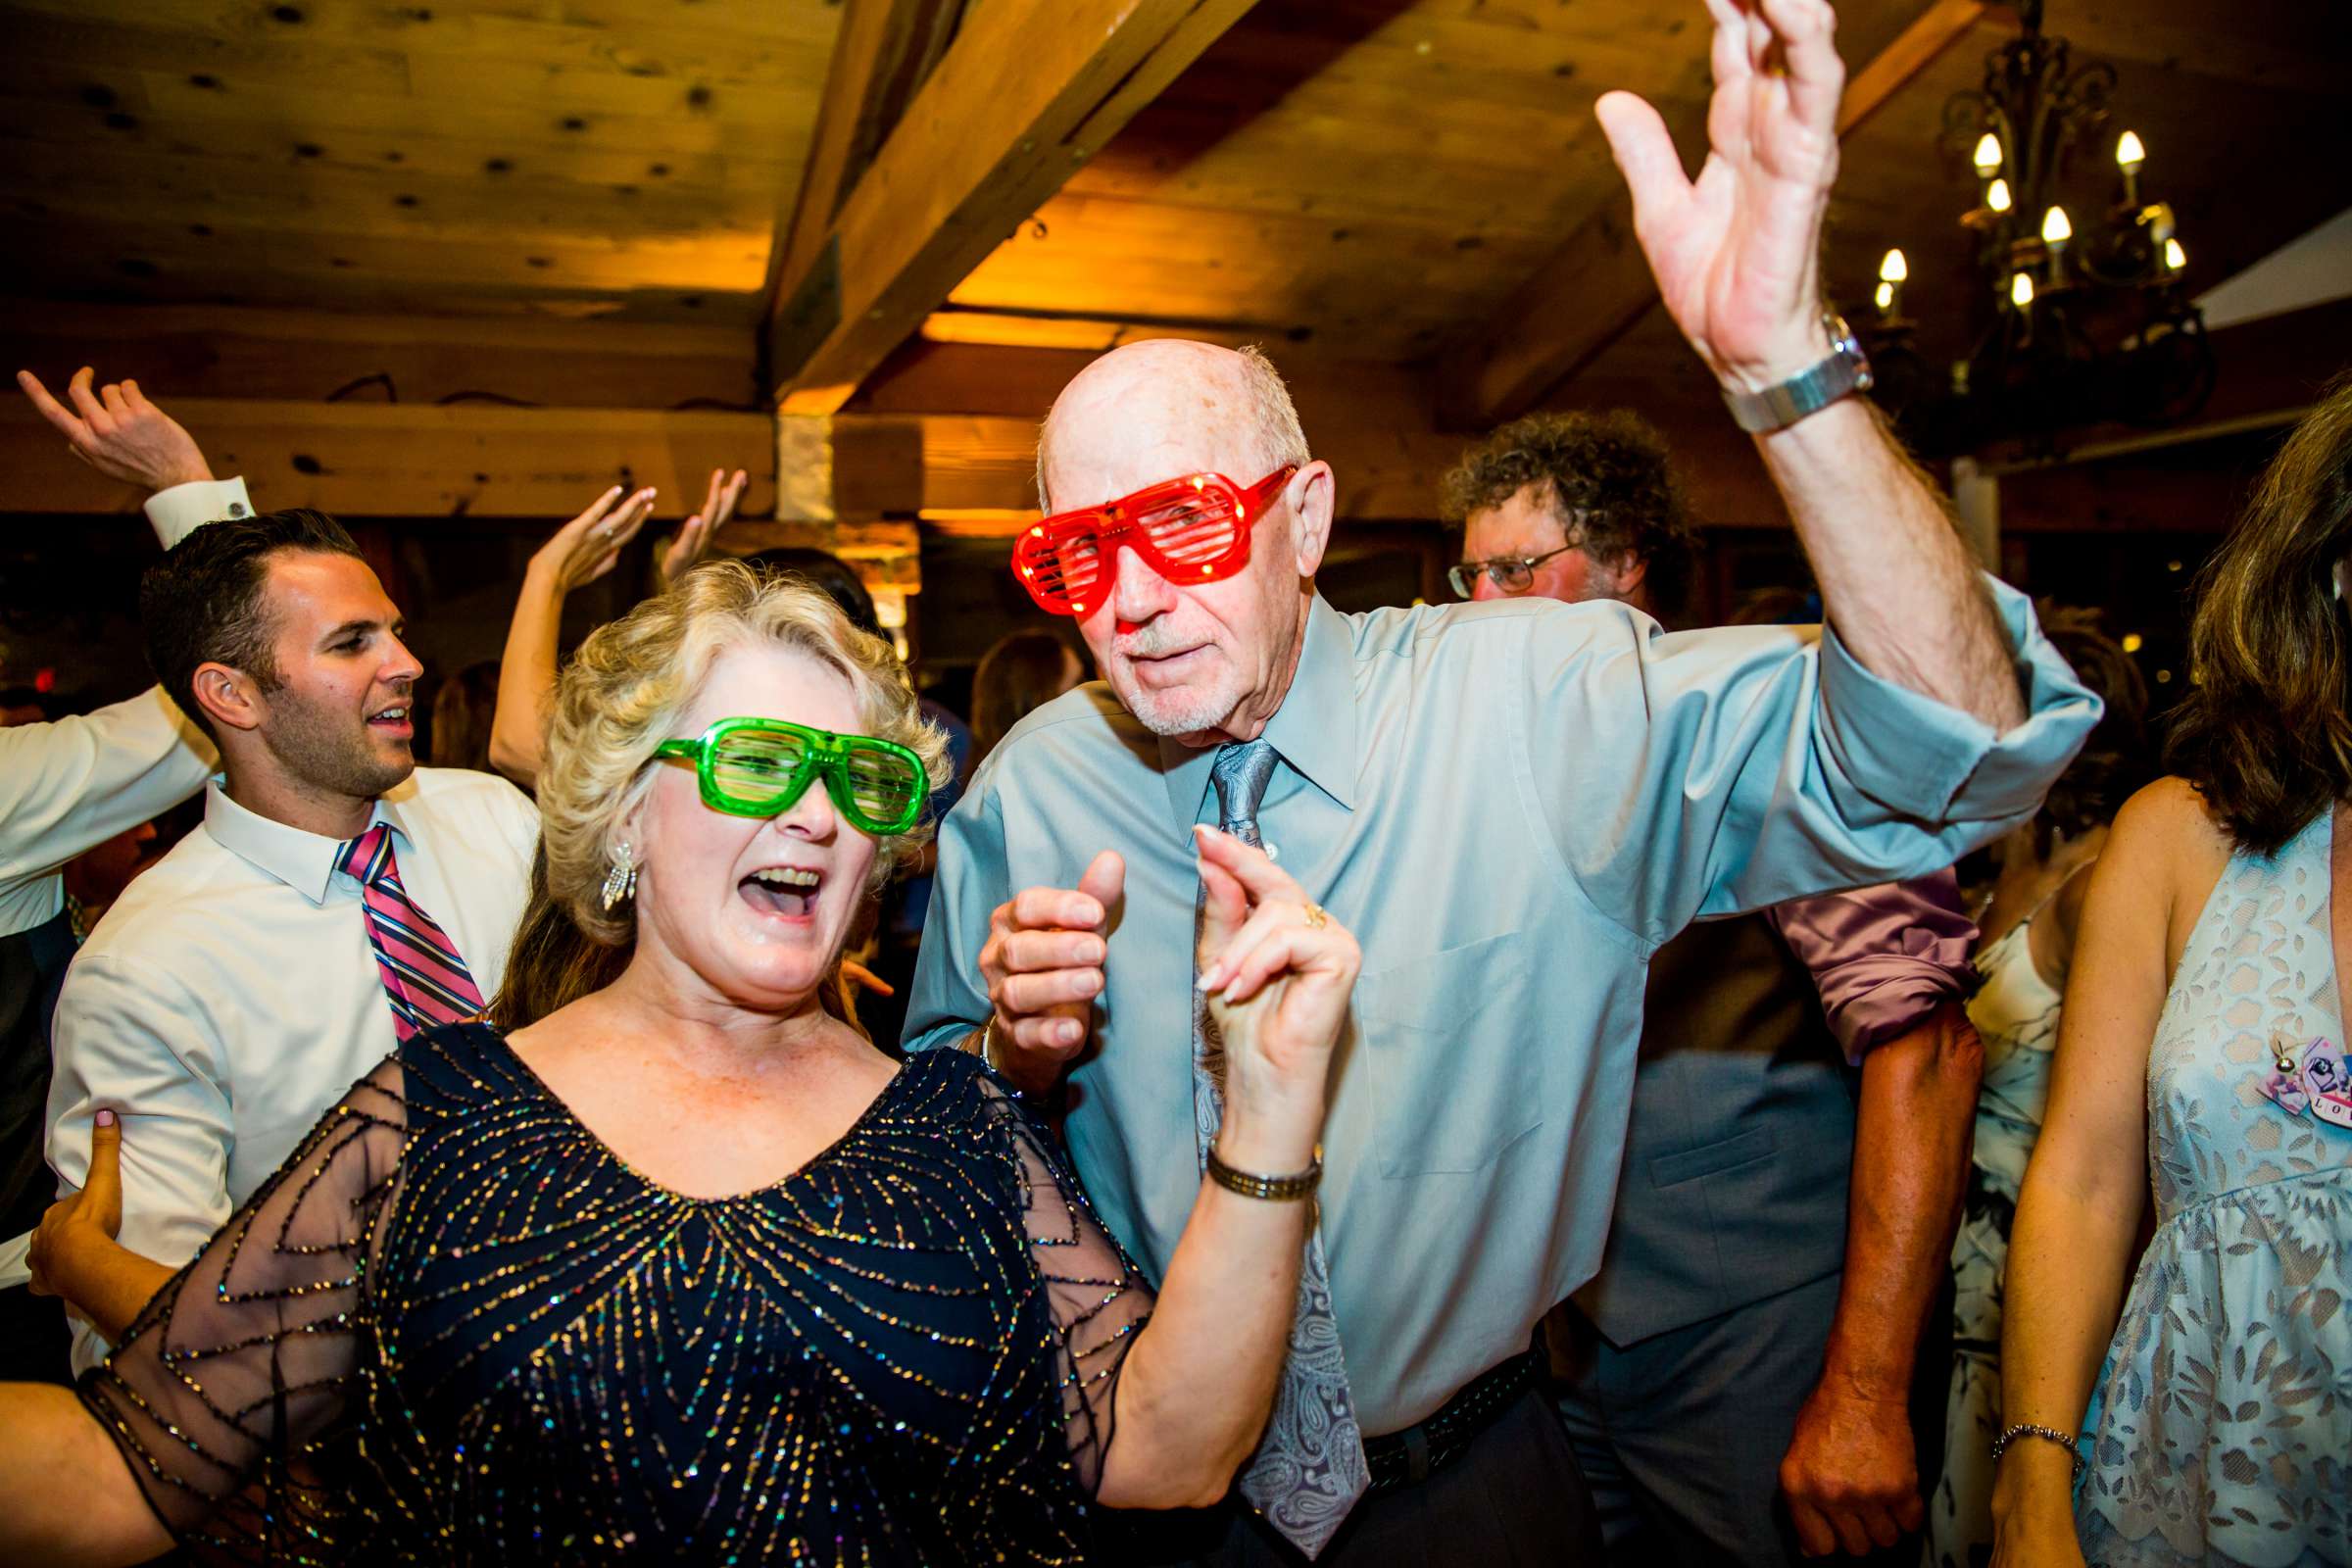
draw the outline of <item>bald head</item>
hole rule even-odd
[[[1183,339],[1148,339],[1117,348],[1093,361],[1058,396],[1041,431],[1037,462],[1040,505],[1049,512],[1093,505],[1171,477],[1199,471],[1222,472],[1246,484],[1285,465],[1304,466],[1309,452],[1286,387],[1271,363],[1254,348],[1240,351]],[[1094,495],[1082,475],[1115,487]]]
[[[1277,710],[1292,681],[1333,514],[1332,477],[1327,466],[1312,461],[1283,382],[1262,354],[1181,340],[1146,340],[1096,359],[1062,391],[1041,431],[1038,469],[1041,503],[1050,514],[1091,509],[1190,474],[1216,473],[1245,488],[1295,466],[1276,498],[1249,519],[1247,564],[1227,577],[1173,583],[1130,543],[1111,550],[1111,591],[1078,625],[1102,673],[1128,710],[1152,731],[1197,747],[1254,738]]]

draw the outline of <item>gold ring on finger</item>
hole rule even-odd
[[[1328,912],[1320,906],[1310,902],[1304,905],[1305,925],[1310,929],[1323,929],[1329,922]]]

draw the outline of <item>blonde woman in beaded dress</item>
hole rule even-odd
[[[1997,843],[1998,877],[1979,921],[1983,934],[1975,961],[1984,981],[1966,1009],[1983,1045],[1984,1067],[1974,1130],[1970,1186],[1951,1256],[1954,1281],[1953,1360],[1941,1473],[1928,1499],[1929,1568],[1977,1568],[1991,1551],[1992,1444],[2002,1429],[1998,1357],[2005,1264],[2020,1184],[2042,1122],[2065,985],[2092,869],[2105,844],[2115,808],[2146,780],[2145,687],[2130,655],[2100,629],[2096,612],[2043,602],[2036,605],[2037,619],[2078,675],[2105,706],[2099,724],[2033,819]]]
[[[1206,1182],[1156,1299],[1015,1101],[976,1055],[948,1050],[897,1064],[824,1006],[844,932],[893,858],[913,844],[943,753],[893,657],[816,592],[713,564],[589,639],[562,681],[541,787],[544,883],[491,1019],[427,1028],[352,1090],[75,1390],[0,1387],[0,1562],[131,1562],[182,1542],[249,1562],[1070,1563],[1086,1558],[1091,1504],[1166,1507],[1214,1500],[1257,1440],[1286,1347],[1310,1203],[1287,1200],[1312,1171],[1329,1061],[1356,967],[1355,945],[1260,854],[1202,829],[1200,962],[1226,1045],[1226,1115],[1214,1153],[1235,1170],[1296,1183]]]
[[[2002,1351],[2003,1444],[1993,1499],[1997,1565],[2238,1563],[2282,1568],[2352,1562],[2352,1103],[2343,1055],[2352,948],[2352,632],[2341,591],[2352,544],[2352,383],[2343,384],[2295,431],[2205,573],[2191,634],[2191,691],[2175,722],[2168,777],[2127,803],[2094,872],[2066,996],[2047,1120],[2026,1176],[2012,1241]],[[2151,1181],[2156,1230],[2126,1291],[2125,1267]]]

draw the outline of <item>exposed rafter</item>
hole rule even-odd
[[[791,414],[831,414],[980,261],[1251,6],[1251,0],[997,0],[963,18],[954,39],[828,224],[798,220],[769,306],[767,346],[778,405]],[[854,52],[836,64],[850,73],[828,87],[828,114],[838,112],[833,94],[864,104],[877,74],[870,54]],[[853,18],[847,25],[868,40],[888,26]],[[818,153],[842,132],[821,128]]]

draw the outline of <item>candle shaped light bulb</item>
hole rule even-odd
[[[2164,262],[2168,270],[2177,273],[2184,270],[2186,259],[2184,248],[2177,238],[2167,238],[2164,243]]]
[[[1875,298],[1876,307],[1882,316],[1892,315],[1894,297],[1894,284],[1882,280],[1876,285]]]
[[[1986,131],[1981,137],[1974,150],[1972,161],[1981,177],[1990,179],[2004,162],[1999,140],[1993,132]]]
[[[2124,179],[2126,205],[2136,206],[2138,201],[2136,181],[2145,158],[2144,146],[2134,131],[2127,129],[2119,136],[2114,157]]]
[[[2006,179],[1995,177],[1986,189],[1985,200],[1987,208],[1994,213],[2006,213],[2012,208],[2012,200]]]
[[[2031,306],[2035,296],[2035,289],[2031,275],[2022,271],[2013,275],[2010,290],[2011,303],[2022,311]]]
[[[2040,228],[2040,236],[2045,246],[2050,281],[2054,285],[2062,281],[2064,250],[2073,233],[2071,222],[2062,207],[2053,205],[2046,210]]]
[[[1903,252],[1898,248],[1890,248],[1884,256],[1879,271],[1879,280],[1875,297],[1878,310],[1883,317],[1891,317],[1899,312],[1900,286],[1907,278],[1907,262]]]

